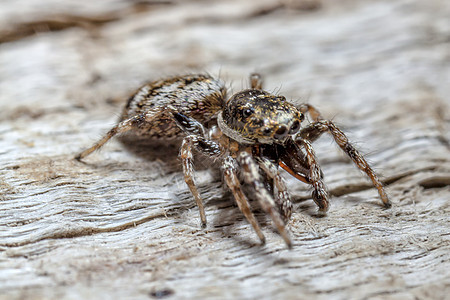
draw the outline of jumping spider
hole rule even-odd
[[[169,78],[144,85],[129,99],[119,122],[104,137],[91,147],[77,155],[75,159],[82,159],[105,144],[113,136],[132,130],[139,134],[154,138],[183,138],[180,151],[185,181],[194,197],[199,209],[202,226],[206,226],[206,218],[203,203],[193,179],[193,148],[203,154],[220,160],[225,182],[233,194],[239,208],[253,227],[261,242],[265,243],[265,238],[255,217],[251,210],[248,199],[242,189],[242,183],[252,189],[262,208],[271,218],[278,231],[288,246],[292,246],[291,239],[285,225],[291,216],[292,205],[289,194],[279,171],[279,166],[299,180],[312,186],[312,197],[322,213],[329,209],[328,195],[324,185],[322,172],[317,162],[314,150],[311,144],[324,132],[329,132],[342,150],[351,158],[358,168],[365,172],[373,182],[385,207],[391,207],[389,199],[379,179],[364,158],[348,140],[344,133],[330,121],[323,118],[313,106],[306,104],[296,106],[286,101],[285,97],[271,94],[263,90],[261,77],[257,74],[251,74],[250,79],[251,88],[237,93],[228,99],[226,95],[226,88],[222,82],[208,75],[195,74]],[[313,121],[305,126],[301,126],[307,112]]]

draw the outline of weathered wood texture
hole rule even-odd
[[[189,1],[153,3],[149,1],[47,1],[26,0],[0,2],[0,190],[0,299],[164,298],[323,299],[442,299],[450,296],[450,151],[449,147],[450,59],[450,1],[323,1],[321,6],[309,9],[299,7],[295,1]],[[77,152],[89,146],[114,124],[128,94],[145,81],[192,71],[207,71],[231,83],[234,91],[247,86],[247,75],[254,70],[265,75],[266,89],[316,105],[346,131],[381,174],[395,206],[388,211],[380,207],[376,191],[326,136],[315,144],[333,200],[327,218],[317,218],[307,185],[285,175],[296,206],[289,226],[295,246],[289,251],[265,214],[256,213],[269,242],[260,247],[258,238],[221,185],[219,174],[205,162],[197,164],[197,181],[206,203],[208,226],[204,231],[199,226],[198,210],[183,180],[176,146],[165,146],[143,141],[131,143],[115,139],[80,164],[72,159]]]

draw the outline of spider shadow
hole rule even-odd
[[[213,227],[221,230],[223,235],[228,238],[232,238],[237,243],[248,248],[263,246],[257,236],[253,228],[238,207],[231,192],[225,187],[221,197],[213,199],[206,204],[210,207],[214,207],[218,212],[212,222]],[[243,185],[243,191],[248,197],[252,211],[257,221],[266,237],[269,232],[274,234],[275,238],[281,238],[272,221],[269,215],[265,213],[256,197],[254,197],[254,193],[250,187]],[[305,214],[313,218],[318,219],[325,218],[326,214],[320,213],[311,198],[293,198],[294,205],[293,214]],[[251,233],[245,235],[239,234],[243,229]]]
[[[293,213],[299,213],[304,214],[317,219],[325,218],[327,215],[326,213],[322,213],[318,211],[318,209],[317,205],[313,202],[312,198],[297,198],[297,199],[293,197],[293,205],[294,203]]]
[[[168,173],[182,171],[182,161],[178,158],[182,140],[181,138],[171,140],[155,139],[130,133],[126,133],[118,138],[119,142],[123,145],[126,150],[135,156],[148,161],[162,161],[167,169]],[[199,171],[209,169],[213,164],[211,159],[203,155],[199,154],[198,155],[194,149],[194,168]]]
[[[318,208],[315,204],[312,199],[302,198],[298,199],[294,199],[294,211],[305,214],[313,218],[318,219],[322,219],[334,214],[339,214],[343,212],[348,213],[352,212],[353,215],[355,210],[362,214],[367,209],[371,210],[374,209],[383,212],[390,209],[385,207],[376,199],[368,201],[367,202],[363,196],[346,195],[334,196],[330,193],[330,205],[329,210],[325,213],[319,212]]]
[[[212,221],[212,225],[215,229],[219,229],[226,238],[232,239],[238,244],[247,248],[259,248],[264,249],[265,244],[262,244],[251,225],[240,210],[235,201],[231,192],[227,190],[224,192],[222,197],[213,200],[208,204],[211,206],[216,206],[218,212]],[[281,236],[277,232],[271,221],[269,216],[264,212],[257,201],[249,199],[252,212],[266,237],[269,232],[275,233],[276,239],[277,235],[281,240]],[[244,230],[250,234],[244,235],[238,233]]]

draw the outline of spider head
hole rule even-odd
[[[233,95],[226,105],[218,120],[219,126],[224,134],[242,143],[252,144],[256,143],[267,144],[283,144],[289,136],[297,134],[300,128],[300,123],[304,120],[304,115],[300,112],[282,96],[277,96],[261,90],[255,89],[248,89]]]

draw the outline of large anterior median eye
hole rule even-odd
[[[242,113],[243,117],[246,118],[250,116],[254,113],[254,109],[252,108],[247,108],[243,110]]]

